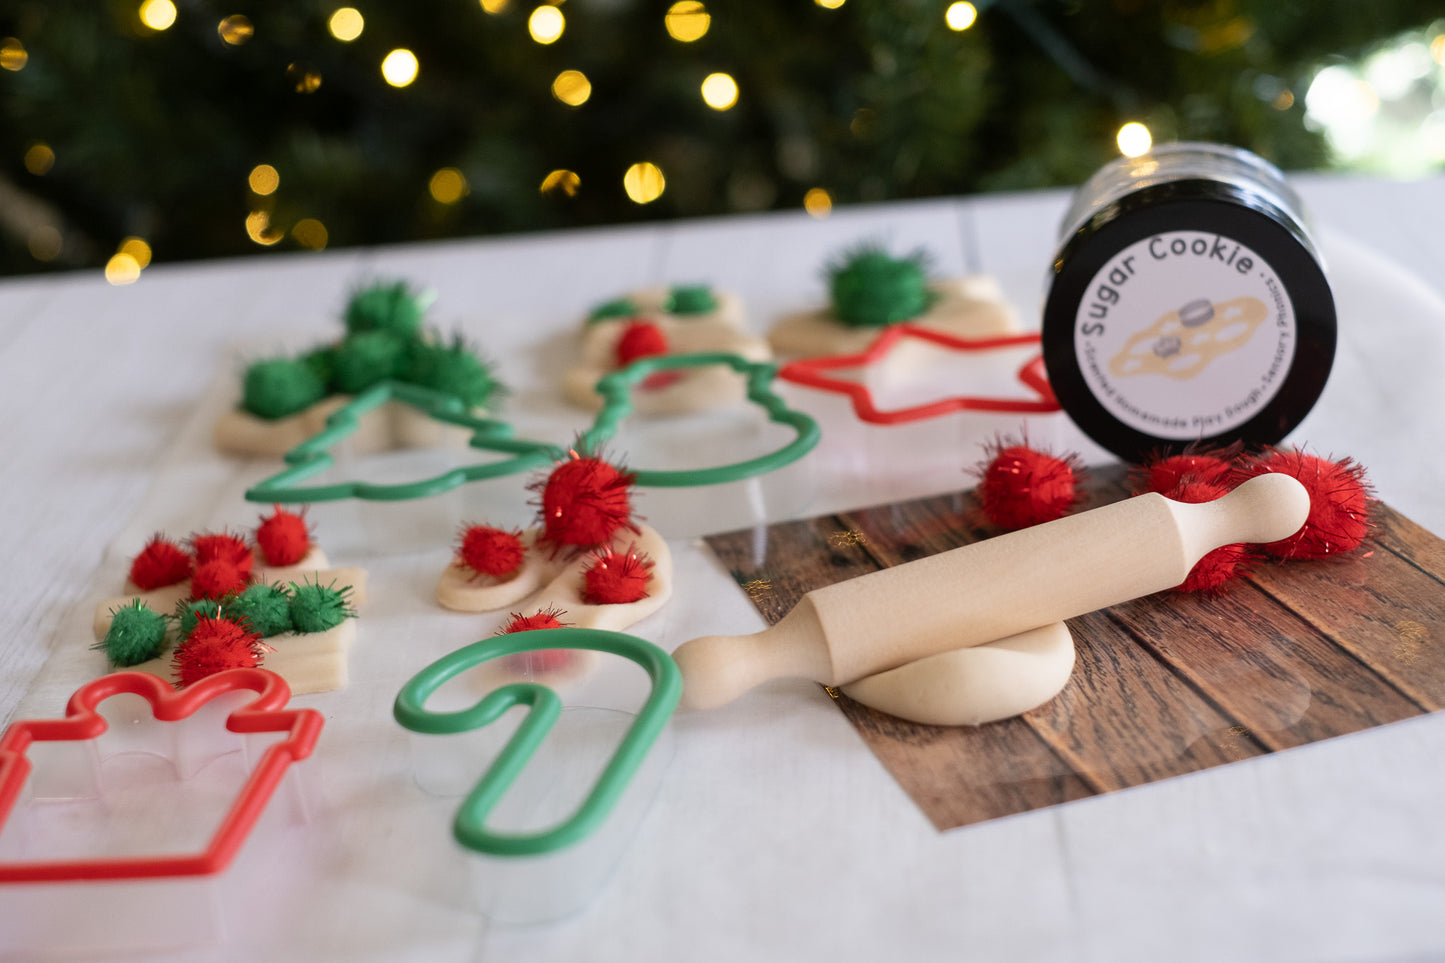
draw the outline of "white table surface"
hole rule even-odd
[[[655,805],[611,882],[585,912],[561,923],[517,929],[488,923],[455,887],[444,825],[409,781],[406,735],[390,720],[390,702],[403,681],[438,655],[492,631],[496,619],[440,614],[428,597],[448,546],[401,555],[353,550],[376,584],[345,691],[299,698],[328,718],[316,759],[323,781],[321,811],[285,882],[305,893],[240,926],[225,946],[167,958],[303,960],[996,960],[1408,959],[1445,956],[1444,717],[1430,716],[1169,781],[938,834],[814,684],[770,683],[727,708],[674,720],[675,756]],[[851,242],[880,237],[899,249],[927,246],[939,273],[992,272],[1032,322],[1065,191],[839,209],[824,221],[793,214],[152,267],[132,287],[110,287],[97,272],[0,281],[0,390],[5,458],[0,464],[0,719],[52,716],[99,664],[88,646],[90,609],[122,580],[126,559],[147,533],[254,520],[256,507],[233,501],[239,478],[263,475],[208,451],[205,421],[246,349],[331,339],[346,295],[365,279],[399,277],[436,290],[435,322],[464,331],[501,363],[516,420],[563,442],[590,420],[556,402],[554,384],[579,316],[591,305],[643,284],[706,280],[744,296],[758,330],[784,311],[822,300],[821,263]],[[1340,354],[1324,398],[1292,439],[1366,464],[1383,499],[1436,532],[1445,531],[1442,363],[1445,358],[1445,178],[1409,184],[1306,175],[1297,180],[1322,237],[1341,314]],[[913,464],[860,474],[837,443],[815,453],[817,492],[804,514],[962,488],[981,442],[1020,426],[1019,418],[970,414],[939,421],[939,444]],[[668,649],[697,634],[755,631],[763,622],[698,540],[675,538],[676,598],[634,631]],[[1102,459],[1059,415],[1029,422],[1030,435]]]

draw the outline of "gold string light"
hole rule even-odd
[[[248,177],[248,184],[252,192],[258,195],[264,196],[272,194],[279,186],[279,172],[270,164],[261,164],[253,168]]]
[[[15,72],[22,70],[28,62],[28,53],[23,45],[17,38],[7,37],[0,44],[0,69]]]
[[[728,73],[716,72],[706,76],[701,86],[702,97],[707,106],[718,111],[726,111],[736,104],[738,97],[738,88],[734,79]]]
[[[661,169],[654,163],[647,161],[632,164],[626,172],[623,179],[624,190],[629,198],[637,204],[647,204],[659,198],[665,190],[665,178]]]
[[[814,0],[817,6],[827,9],[836,9],[840,7],[844,4],[845,0]]]
[[[312,218],[304,218],[294,225],[291,232],[292,236],[301,247],[312,250],[320,250],[325,248],[328,241],[328,233],[324,225],[319,220]]]
[[[665,27],[670,36],[682,42],[693,42],[704,36],[710,27],[710,16],[707,12],[704,4],[698,0],[680,0],[672,4],[664,18]]]
[[[581,183],[580,177],[575,172],[565,169],[556,169],[547,174],[540,186],[540,191],[543,195],[574,197],[579,192]]]
[[[510,6],[510,0],[478,0],[483,11],[490,15],[496,15],[505,12]]]
[[[52,149],[46,144],[42,142],[37,142],[27,149],[23,159],[24,166],[28,172],[36,176],[43,176],[51,170],[55,161],[55,155]]]
[[[951,4],[945,11],[945,23],[952,30],[958,32],[965,31],[974,25],[978,17],[978,11],[974,4],[963,0]]]
[[[561,37],[565,29],[565,18],[560,10],[554,5],[547,4],[536,7],[528,19],[529,34],[535,42],[544,45],[552,44]]]
[[[108,260],[104,270],[106,280],[111,284],[118,286],[131,284],[138,280],[141,272],[141,267],[131,255],[124,253],[117,253]]]
[[[154,31],[164,31],[173,25],[177,16],[177,10],[172,0],[144,0],[138,11],[139,17],[143,25]]]
[[[581,71],[568,69],[561,72],[554,80],[551,88],[553,96],[564,104],[574,107],[581,106],[589,99],[592,89],[590,81]]]
[[[402,88],[414,82],[419,72],[419,62],[413,52],[405,48],[398,48],[389,52],[381,63],[381,72],[386,82],[393,87]]]
[[[250,212],[246,219],[246,231],[252,241],[263,246],[272,246],[282,239],[283,233],[272,228],[269,214],[263,210],[258,210]]]
[[[360,37],[364,30],[365,24],[364,16],[355,8],[351,7],[341,7],[334,11],[328,21],[328,29],[332,36],[341,42],[349,43]]]
[[[314,93],[321,86],[322,77],[318,69],[306,62],[295,62],[288,65],[286,69],[286,75],[296,92],[304,94]]]
[[[140,269],[148,268],[152,258],[152,249],[144,239],[136,236],[131,236],[123,239],[118,246],[117,253],[128,255],[135,261]]]
[[[251,39],[254,35],[254,26],[247,16],[237,14],[229,16],[221,21],[218,26],[218,33],[221,39],[229,45],[238,46]]]
[[[806,212],[811,216],[818,219],[826,218],[831,212],[833,205],[831,194],[825,189],[818,186],[807,191],[803,200],[803,205]]]
[[[1136,157],[1148,152],[1152,144],[1152,135],[1146,126],[1138,122],[1130,122],[1123,125],[1119,130],[1116,136],[1116,142],[1121,153],[1125,156]]]
[[[434,172],[428,186],[430,195],[439,203],[450,205],[459,201],[469,193],[469,184],[460,170],[454,167],[446,167]]]

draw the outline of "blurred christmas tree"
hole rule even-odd
[[[136,259],[172,260],[805,206],[820,215],[833,204],[1077,183],[1119,150],[1115,136],[1126,121],[1144,124],[1155,140],[1206,139],[1245,145],[1289,169],[1320,167],[1342,152],[1306,116],[1304,93],[1323,69],[1409,35],[1410,54],[1393,68],[1406,94],[1445,75],[1445,27],[1429,24],[1439,1],[1115,0],[948,2],[941,0],[566,1],[537,7],[534,0],[258,0],[226,5],[204,0],[5,0],[0,24],[0,273],[106,264],[126,238]],[[1330,101],[1337,113],[1352,95],[1384,95],[1352,73]]]

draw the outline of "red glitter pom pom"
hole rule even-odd
[[[198,615],[195,628],[175,649],[172,662],[181,686],[187,686],[209,675],[232,668],[252,668],[260,665],[266,646],[262,643],[259,635],[228,619]]]
[[[585,571],[584,601],[590,604],[614,604],[635,602],[647,596],[647,586],[654,563],[644,555],[639,555],[633,545],[625,554],[614,551],[610,546],[595,555],[593,564]]]
[[[1245,478],[1268,472],[1279,472],[1293,476],[1303,484],[1310,496],[1310,508],[1305,524],[1294,536],[1261,546],[1266,553],[1282,560],[1297,559],[1319,559],[1355,550],[1369,534],[1369,502],[1372,496],[1363,466],[1348,458],[1337,462],[1295,450],[1271,449],[1254,458],[1240,470]]]
[[[571,458],[558,465],[541,485],[541,503],[540,520],[543,527],[543,540],[557,546],[590,547],[609,542],[621,528],[637,530],[631,519],[630,495],[632,476],[597,458],[579,456],[574,452]]]
[[[276,505],[272,515],[262,519],[256,531],[256,542],[267,565],[274,566],[287,566],[299,563],[308,553],[312,546],[312,540],[303,515],[289,512]]]
[[[460,533],[456,558],[459,563],[477,574],[501,579],[513,576],[522,564],[524,553],[519,531],[508,531],[480,525],[468,525]]]
[[[1212,450],[1191,448],[1177,455],[1160,455],[1131,470],[1130,477],[1133,489],[1138,492],[1150,491],[1167,495],[1185,481],[1218,482],[1228,485],[1235,461],[1242,446],[1237,444],[1225,448]]]
[[[642,357],[666,354],[670,347],[665,334],[656,324],[634,319],[624,330],[615,345],[614,349],[617,367],[621,368]],[[658,371],[647,377],[642,383],[643,388],[658,389],[675,383],[681,377],[677,371]]]
[[[1231,579],[1245,574],[1249,565],[1258,559],[1244,544],[1230,544],[1210,551],[1199,560],[1176,590],[1187,592],[1219,593]],[[1200,503],[1212,501],[1230,492],[1231,487],[1227,480],[1205,481],[1186,477],[1171,490],[1162,494],[1173,500],[1188,503]]]
[[[641,357],[667,353],[668,343],[666,336],[658,326],[647,321],[633,320],[627,325],[615,345],[615,356],[618,367],[622,367]]]
[[[507,658],[507,664],[519,671],[545,672],[558,670],[572,663],[577,656],[576,650],[568,649],[546,649],[520,653]],[[501,635],[534,630],[566,627],[567,623],[560,622],[559,616],[566,614],[563,610],[550,606],[530,616],[524,616],[519,613],[510,613],[510,621],[496,634]]]
[[[192,576],[191,589],[191,597],[218,600],[227,595],[244,591],[249,581],[233,563],[223,559],[214,559],[197,565]]]
[[[143,548],[133,561],[129,573],[129,581],[143,592],[181,583],[191,576],[192,557],[175,543],[157,533]]]
[[[1058,519],[1069,513],[1078,500],[1077,485],[1081,471],[1074,456],[1060,457],[1019,444],[999,445],[995,454],[982,473],[978,494],[984,514],[994,525],[1007,530],[1019,529]]]
[[[228,532],[194,535],[191,540],[191,545],[197,566],[213,561],[224,561],[229,563],[239,571],[244,581],[249,581],[254,563],[253,554],[243,539]]]

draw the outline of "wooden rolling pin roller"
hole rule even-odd
[[[812,590],[777,624],[754,635],[702,637],[682,644],[673,655],[684,676],[683,707],[703,709],[723,705],[764,681],[782,677],[802,677],[837,686],[937,653],[990,642],[1180,585],[1200,557],[1226,544],[1271,542],[1291,536],[1304,524],[1309,510],[1309,494],[1295,478],[1274,472],[1252,478],[1221,499],[1199,504],[1182,503],[1151,493]]]

